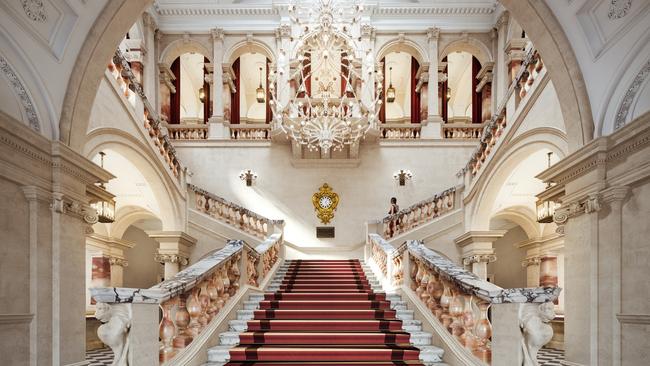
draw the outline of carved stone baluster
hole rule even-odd
[[[464,346],[464,340],[462,336],[464,332],[464,329],[462,321],[463,320],[464,302],[464,297],[457,288],[452,291],[452,298],[449,309],[449,313],[452,318],[452,322],[449,326],[449,331],[450,329],[452,335]]]
[[[463,339],[463,343],[468,351],[473,351],[476,346],[477,341],[474,333],[474,329],[476,325],[476,316],[474,310],[474,297],[471,295],[465,295],[464,298],[465,307],[464,308],[462,318],[462,324],[464,328]]]
[[[175,354],[174,347],[173,349],[172,342],[176,331],[174,323],[171,319],[171,309],[175,302],[175,300],[169,300],[161,305],[162,311],[162,319],[159,326],[159,334],[162,344],[160,349],[159,358],[160,361],[165,361],[171,359]]]
[[[480,315],[474,330],[474,334],[477,339],[477,346],[474,351],[474,355],[486,363],[491,363],[491,345],[492,327],[488,317],[488,310],[491,304],[481,300],[478,304]]]
[[[177,336],[173,340],[173,344],[174,348],[184,348],[192,342],[193,338],[187,331],[187,328],[190,323],[190,315],[187,309],[186,304],[188,298],[187,294],[180,294],[178,297],[178,307],[176,311],[174,323],[177,329]]]
[[[187,333],[193,337],[196,337],[200,333],[201,327],[199,320],[203,310],[202,311],[201,303],[199,299],[199,287],[194,287],[191,292],[188,298],[186,305],[190,318],[190,323],[187,329]]]

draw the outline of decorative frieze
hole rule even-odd
[[[611,0],[608,13],[608,19],[613,20],[619,19],[625,17],[628,13],[630,9],[632,4],[632,0]]]
[[[650,61],[647,61],[641,69],[637,74],[631,84],[628,88],[626,92],[619,108],[617,112],[615,122],[614,129],[617,130],[624,126],[626,123],[630,108],[641,86],[644,84],[645,80],[650,73]]]
[[[9,64],[5,58],[0,55],[0,70],[7,79],[14,90],[20,101],[24,110],[29,126],[36,131],[40,131],[40,124],[35,107],[25,87]]]

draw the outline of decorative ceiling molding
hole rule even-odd
[[[4,57],[0,56],[0,70],[7,79],[14,90],[15,93],[18,97],[24,110],[25,115],[28,123],[31,128],[36,131],[40,131],[40,124],[36,110],[32,101],[25,87]]]
[[[486,5],[468,6],[442,6],[420,7],[379,7],[374,10],[373,15],[388,16],[420,15],[484,15],[493,14],[496,10],[496,4],[484,4]]]
[[[617,112],[615,121],[614,130],[618,130],[625,125],[627,121],[630,108],[641,86],[644,84],[645,80],[650,73],[650,61],[647,61],[635,77],[633,81],[627,90]]]
[[[276,8],[244,8],[238,7],[237,8],[231,7],[225,8],[209,7],[163,7],[156,4],[155,9],[158,15],[163,16],[261,16],[280,15]]]

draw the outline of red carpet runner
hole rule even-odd
[[[248,330],[240,335],[240,344],[230,350],[230,361],[227,365],[341,365],[422,365],[419,361],[419,350],[409,343],[410,335],[402,330],[402,322],[395,318],[396,312],[391,309],[384,293],[373,293],[358,260],[327,261],[309,260],[291,261],[278,293],[266,293],[252,321],[248,321]]]

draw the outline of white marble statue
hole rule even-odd
[[[95,317],[103,323],[97,330],[98,337],[102,342],[110,347],[114,354],[114,358],[112,366],[128,366],[129,339],[128,334],[131,324],[131,311],[130,304],[114,304],[110,305],[105,303],[98,303],[96,307]]]
[[[539,304],[533,303],[522,304],[519,315],[520,323],[520,327],[523,334],[522,346],[524,355],[524,366],[538,366],[537,357],[538,351],[551,340],[554,331],[549,323],[555,316],[554,305],[551,301]]]

